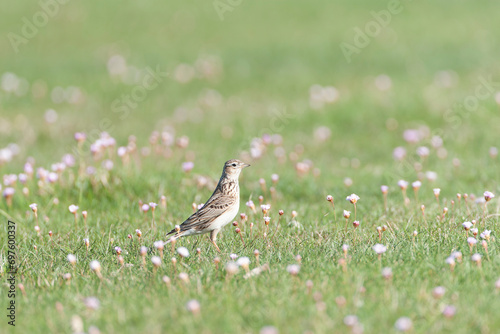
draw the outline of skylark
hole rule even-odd
[[[193,214],[178,227],[170,231],[167,236],[174,234],[169,241],[175,240],[183,236],[196,235],[210,233],[210,240],[220,253],[220,250],[216,243],[216,239],[217,235],[223,227],[232,221],[238,213],[240,201],[239,190],[239,176],[243,168],[250,166],[236,159],[233,159],[226,162],[224,165],[221,177],[212,195],[200,209]]]

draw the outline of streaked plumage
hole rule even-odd
[[[221,177],[213,194],[206,202],[203,207],[193,214],[179,226],[180,230],[173,229],[166,236],[174,234],[171,238],[176,239],[183,236],[196,235],[210,233],[210,239],[219,252],[220,250],[215,241],[218,233],[225,225],[231,222],[238,213],[240,200],[238,179],[242,169],[250,166],[236,159],[232,159],[225,163]]]

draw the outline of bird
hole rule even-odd
[[[232,159],[225,162],[220,179],[212,195],[199,210],[194,213],[181,224],[172,229],[166,236],[174,235],[166,242],[171,242],[181,237],[193,235],[198,235],[210,233],[209,239],[219,253],[221,252],[216,243],[217,235],[223,227],[232,221],[238,213],[240,204],[239,187],[239,176],[242,170],[250,165],[236,159]]]

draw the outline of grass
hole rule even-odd
[[[16,221],[17,262],[19,266],[16,298],[16,330],[33,333],[68,333],[98,329],[103,333],[240,333],[257,333],[265,326],[274,326],[282,333],[357,332],[344,324],[346,315],[356,315],[365,333],[396,332],[394,325],[401,316],[411,318],[413,332],[497,333],[500,329],[498,288],[500,261],[498,234],[500,203],[497,196],[488,205],[486,214],[470,195],[467,206],[455,194],[474,194],[478,200],[486,189],[500,195],[498,158],[489,156],[489,147],[498,145],[499,118],[495,95],[500,89],[497,60],[499,23],[491,13],[499,10],[496,2],[452,7],[446,2],[407,2],[403,11],[348,64],[338,44],[352,41],[354,26],[362,27],[373,18],[369,12],[386,9],[386,4],[315,1],[276,3],[243,2],[220,20],[212,3],[71,1],[60,7],[59,13],[15,54],[6,37],[0,40],[0,68],[27,80],[31,91],[21,96],[0,90],[0,149],[15,142],[20,153],[0,167],[1,175],[22,173],[24,163],[32,156],[35,168],[49,169],[67,152],[76,156],[76,165],[65,169],[53,185],[31,177],[24,186],[17,180],[11,206],[5,199],[0,200],[1,231],[1,306],[8,306],[7,219]],[[192,212],[192,203],[202,203],[209,197],[224,161],[235,156],[253,165],[241,174],[241,209],[250,219],[240,224],[245,246],[229,224],[217,241],[223,253],[218,255],[205,236],[180,239],[174,247],[186,246],[191,255],[183,260],[166,245],[162,265],[155,271],[150,258],[160,254],[150,249],[143,267],[140,246],[150,247]],[[129,66],[159,68],[170,75],[124,118],[112,104],[137,86],[108,75],[107,62],[115,53],[123,56]],[[21,30],[23,16],[29,17],[41,9],[38,4],[0,3],[5,19],[0,20],[1,35]],[[223,69],[211,78],[197,77],[184,84],[175,79],[179,63],[192,64],[208,55]],[[479,231],[492,230],[487,255],[479,240],[472,252],[482,254],[481,267],[473,262],[462,222],[476,220]],[[224,269],[232,253],[251,258],[250,270],[258,267],[253,250],[259,249],[259,265],[269,265],[268,270],[247,279],[243,267],[231,278]],[[309,88],[315,84],[336,86],[340,100],[316,110],[310,107]],[[55,103],[49,94],[56,87],[79,86],[85,98],[79,103]],[[158,145],[160,153],[148,142],[153,131],[168,131],[174,138],[189,137],[188,147]],[[104,130],[116,139],[116,146],[95,160],[90,153],[90,146]],[[253,139],[278,134],[283,143],[265,145],[261,158],[248,156]],[[409,186],[410,203],[405,205],[397,181],[422,179],[418,202]],[[259,195],[271,206],[269,231],[260,212],[254,213],[244,204],[250,198],[257,204]],[[458,107],[485,87],[484,79],[491,80],[493,88],[470,112]],[[127,145],[130,135],[136,136],[137,150],[126,165],[117,155],[117,147]],[[140,212],[138,201],[159,203],[163,194],[168,205],[155,210],[156,229],[151,228],[151,212]],[[402,140],[405,129],[422,129],[424,137],[413,145]],[[353,192],[360,196],[356,214],[361,227],[353,229],[354,207],[343,199]],[[387,92],[376,88],[374,79],[385,73],[393,84]],[[430,145],[433,134],[443,138],[446,156],[438,157],[438,150]],[[464,255],[452,271],[445,261],[456,250]],[[400,162],[391,157],[396,146],[407,149],[407,156]],[[88,138],[79,152],[73,133],[86,132]],[[101,262],[102,281],[88,266],[93,259]],[[423,160],[415,153],[418,146],[430,147],[430,156]],[[185,309],[189,300],[200,302],[199,315]],[[379,187],[385,183],[389,186],[387,212]],[[316,137],[321,125],[332,131],[324,142]],[[388,247],[379,260],[372,248],[378,242]],[[57,110],[57,122],[46,123],[45,110]],[[453,79],[450,87],[438,83],[442,70]],[[272,173],[280,174],[274,198],[270,192]],[[297,173],[297,163],[310,161],[311,169],[303,174]],[[451,320],[441,314],[448,304],[457,308]],[[32,92],[43,81],[48,91],[34,98]],[[72,204],[79,205],[77,225],[67,207]],[[15,332],[4,317],[0,325],[0,332]],[[181,163],[194,160],[194,170],[184,174]],[[342,210],[352,211],[346,235]],[[433,288],[443,286],[446,293],[439,299],[433,297]],[[286,271],[290,264],[301,264],[296,277]],[[99,308],[87,307],[89,296],[98,298]],[[114,247],[121,246],[124,265],[119,264]],[[28,205],[38,203],[38,224]],[[382,268],[392,268],[392,279],[383,279]],[[437,172],[437,179],[431,183],[424,175],[429,171]],[[325,196],[334,196],[336,218]],[[286,154],[283,162],[274,155],[280,146]],[[88,210],[88,231],[84,226],[81,211]],[[78,257],[74,267],[66,260],[69,253]],[[200,175],[210,180],[208,186],[198,186]],[[107,158],[114,163],[110,171],[102,166]],[[438,205],[432,188],[441,188]],[[89,176],[84,169],[94,165],[96,173]],[[188,283],[178,278],[180,272],[188,273]],[[265,192],[259,184],[259,178],[267,180]],[[143,147],[152,148],[149,156],[141,153]],[[376,227],[386,225],[380,239]],[[68,282],[62,277],[69,272],[73,278]],[[280,208],[285,212],[277,227]],[[346,259],[341,247],[349,245]],[[164,283],[163,276],[171,278],[170,286]],[[354,183],[348,187],[344,184],[347,177]],[[143,231],[139,241],[134,230]],[[450,211],[441,218],[445,205]],[[83,238],[91,242],[87,251]],[[419,207],[425,205],[425,218]]]

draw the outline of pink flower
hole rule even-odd
[[[442,312],[442,314],[447,318],[451,318],[455,315],[456,311],[456,309],[455,307],[451,305],[446,305]]]
[[[380,255],[381,254],[385,253],[387,249],[387,247],[381,244],[377,244],[372,247],[372,248],[376,253]]]
[[[406,154],[406,149],[402,147],[396,147],[393,152],[393,156],[395,160],[401,161],[405,158],[407,153]]]
[[[471,246],[476,245],[477,243],[477,239],[476,239],[473,237],[468,237],[467,239],[467,243]]]
[[[82,132],[76,132],[74,135],[75,140],[78,142],[84,142],[86,139],[86,134]]]
[[[406,190],[408,186],[408,182],[403,180],[399,180],[398,182],[398,186],[403,190]]]
[[[286,269],[288,273],[294,276],[298,275],[298,274],[300,270],[300,265],[294,264],[290,265],[288,265]]]
[[[346,200],[352,203],[353,204],[354,204],[361,198],[354,193],[346,197]]]
[[[492,192],[488,191],[485,191],[483,195],[484,195],[484,198],[486,202],[490,201],[491,199],[495,197],[495,196]]]
[[[411,144],[419,142],[422,138],[420,131],[415,129],[408,129],[404,131],[403,136],[404,140]]]
[[[194,163],[192,162],[186,162],[182,163],[182,170],[187,173],[189,173],[194,167]]]
[[[474,225],[470,222],[466,222],[468,221],[464,222],[462,225],[463,227],[466,231],[470,230],[470,228]]]
[[[417,153],[421,158],[425,158],[425,157],[429,156],[430,152],[429,148],[425,146],[422,146],[417,148]]]

